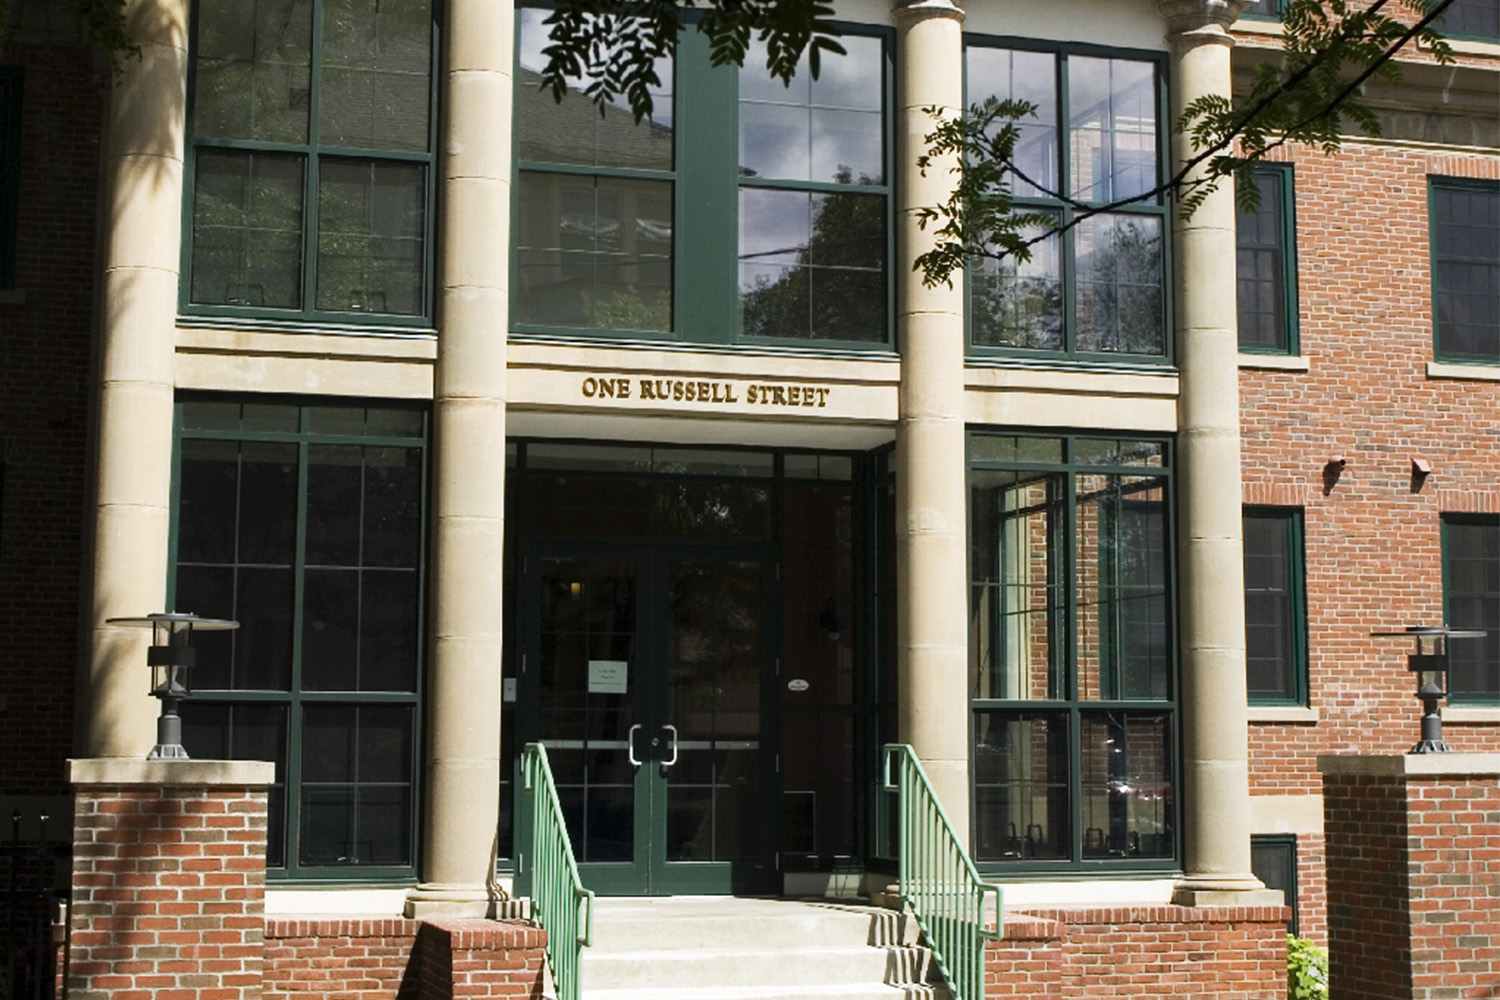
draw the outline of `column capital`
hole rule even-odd
[[[897,0],[892,11],[897,19],[906,23],[935,18],[946,18],[963,22],[966,16],[961,7],[953,0]]]
[[[1168,27],[1169,40],[1189,39],[1200,43],[1209,41],[1232,46],[1234,41],[1227,30],[1248,4],[1244,0],[1158,0],[1157,6]]]

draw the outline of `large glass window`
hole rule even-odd
[[[970,687],[973,713],[974,857],[984,863],[1069,868],[1094,866],[1169,867],[1176,853],[1174,685],[1175,659],[1170,545],[1171,497],[1168,445],[1159,440],[985,434],[970,438]]]
[[[1500,182],[1435,177],[1430,179],[1430,230],[1436,342],[1436,354],[1439,359],[1500,364]]]
[[[1164,359],[1168,353],[1165,241],[1169,219],[1162,199],[1150,193],[1162,179],[1160,62],[1152,58],[994,47],[972,40],[966,52],[967,90],[970,104],[991,96],[1028,101],[1037,107],[1036,115],[1021,122],[1013,190],[1018,210],[1055,214],[1061,231],[1033,243],[1031,260],[988,260],[970,271],[970,343],[975,350],[1086,358]]]
[[[1254,168],[1253,181],[1259,192],[1259,207],[1255,213],[1237,212],[1236,229],[1238,336],[1240,350],[1251,352],[1295,354],[1297,350],[1297,277],[1295,253],[1295,230],[1292,168],[1284,165],[1261,164]]]
[[[300,320],[424,322],[430,311],[433,20],[430,0],[203,0],[196,5],[191,114],[193,142],[190,224],[183,301],[194,312]]]
[[[1438,21],[1437,28],[1445,35],[1462,38],[1490,41],[1500,41],[1500,3],[1495,0],[1453,0]]]
[[[200,641],[193,699],[184,706],[184,742],[192,756],[274,760],[277,782],[271,791],[268,866],[288,874],[408,874],[414,867],[422,620],[421,611],[426,417],[420,410],[262,404],[204,400],[180,403],[174,574],[175,607],[241,622],[238,631],[206,634]]]
[[[1454,640],[1449,644],[1450,670],[1448,677],[1449,701],[1456,704],[1500,705],[1500,516],[1449,514],[1443,519],[1443,544],[1445,621],[1454,628],[1485,630],[1485,637]]]
[[[1306,622],[1302,550],[1302,513],[1301,509],[1252,507],[1244,510],[1243,529],[1248,698],[1251,704],[1300,705],[1307,701]]]
[[[521,10],[517,140],[520,162],[513,324],[522,332],[602,331],[661,339],[710,342],[889,344],[886,86],[889,60],[883,38],[850,32],[842,40],[848,55],[824,61],[816,81],[803,66],[788,87],[767,77],[764,53],[753,43],[743,71],[712,67],[706,41],[694,31],[682,35],[675,60],[660,60],[651,116],[637,123],[624,102],[599,110],[584,93],[569,91],[560,103],[536,86],[546,59],[548,10]]]

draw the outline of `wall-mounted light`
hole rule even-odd
[[[842,628],[840,620],[837,614],[834,598],[829,598],[825,608],[818,618],[818,629],[829,642],[837,642],[841,637]]]

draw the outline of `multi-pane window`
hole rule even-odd
[[[1253,169],[1253,181],[1259,192],[1259,205],[1256,213],[1237,211],[1236,228],[1238,339],[1240,350],[1267,353],[1295,353],[1297,349],[1297,286],[1293,176],[1290,166],[1261,164]]]
[[[1248,507],[1243,514],[1244,571],[1248,697],[1252,704],[1283,705],[1305,704],[1307,685],[1306,650],[1306,614],[1302,565],[1302,513],[1300,509]]]
[[[430,0],[205,0],[197,5],[192,85],[193,155],[185,307],[195,312],[300,320],[415,322],[430,315],[429,255],[431,220],[433,16]]]
[[[1251,835],[1251,861],[1253,874],[1263,882],[1268,889],[1279,890],[1284,894],[1285,904],[1292,910],[1287,930],[1295,936],[1298,932],[1297,879],[1297,836],[1292,834],[1272,834],[1268,835]]]
[[[973,717],[974,857],[990,864],[1072,868],[1101,863],[1139,867],[1170,866],[1176,851],[1174,685],[1174,627],[1172,617],[1170,471],[1166,441],[1104,438],[985,435],[970,437],[970,686]]]
[[[1240,16],[1258,19],[1279,19],[1285,10],[1288,0],[1249,0]]]
[[[18,224],[20,156],[21,148],[21,119],[22,71],[18,68],[0,66],[0,289],[12,288],[15,283],[15,255]]]
[[[1500,363],[1500,182],[1434,177],[1430,179],[1430,233],[1437,358],[1447,360]]]
[[[235,632],[207,634],[200,640],[194,697],[184,708],[184,742],[193,756],[273,760],[277,779],[271,793],[268,865],[287,874],[409,873],[414,865],[422,617],[421,613],[426,420],[423,410],[266,404],[201,399],[181,403],[174,550],[175,607],[241,623]]]
[[[886,139],[888,55],[883,38],[850,32],[840,40],[849,54],[825,61],[816,81],[803,66],[788,87],[766,76],[763,51],[753,44],[743,71],[712,66],[706,40],[695,31],[682,34],[675,60],[660,60],[651,116],[637,122],[622,100],[599,111],[584,93],[569,91],[560,103],[537,86],[550,30],[545,9],[522,9],[519,19],[518,188],[513,324],[523,332],[598,331],[681,341],[800,344],[815,341],[886,346],[889,342],[888,239],[889,196]]]
[[[1500,41],[1500,0],[1454,0],[1443,13],[1437,24],[1438,30],[1447,36],[1488,41]]]
[[[1444,516],[1443,531],[1445,621],[1454,628],[1484,630],[1485,637],[1460,639],[1449,642],[1450,671],[1448,676],[1449,702],[1500,706],[1500,518],[1495,515],[1450,515]]]
[[[1012,188],[1018,210],[1055,216],[1056,232],[1034,232],[1030,259],[988,260],[970,272],[970,342],[975,349],[1039,355],[1091,358],[1163,359],[1168,355],[1165,243],[1168,221],[1164,201],[1154,192],[1163,175],[1160,68],[1156,59],[993,47],[970,42],[966,55],[968,101],[974,104],[989,96],[1027,101],[1036,107],[1035,117],[1023,119],[1013,159],[1017,169]]]

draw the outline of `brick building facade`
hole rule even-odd
[[[878,787],[882,744],[914,744],[981,866],[1037,924],[1019,938],[1066,983],[1118,921],[1175,922],[1262,950],[1275,916],[1259,880],[1291,890],[1299,932],[1323,943],[1329,930],[1319,754],[1400,753],[1416,739],[1416,704],[1398,645],[1369,632],[1416,622],[1499,628],[1500,460],[1500,261],[1483,228],[1500,210],[1500,36],[1488,37],[1492,4],[1466,0],[1452,68],[1409,52],[1404,83],[1369,88],[1384,136],[1348,139],[1338,153],[1282,148],[1263,216],[1229,253],[1227,192],[1191,223],[1152,203],[1077,228],[1029,266],[931,290],[908,276],[921,236],[904,221],[933,194],[910,165],[923,107],[1013,90],[1057,116],[1026,145],[1060,190],[1031,200],[1061,214],[1171,171],[1171,110],[1195,94],[1223,91],[1276,50],[1276,21],[1212,1],[1102,4],[1065,25],[1049,5],[840,3],[852,53],[821,90],[764,91],[685,43],[658,123],[534,95],[541,15],[455,0],[438,19],[417,0],[380,27],[391,47],[358,71],[391,84],[382,106],[356,80],[359,45],[293,3],[276,39],[213,3],[131,0],[142,56],[113,72],[51,3],[16,2],[0,68],[19,155],[0,164],[18,205],[12,287],[0,287],[0,599],[13,613],[0,640],[0,807],[60,815],[67,758],[143,755],[153,715],[140,642],[103,622],[173,607],[242,621],[236,638],[209,641],[186,727],[194,756],[270,758],[266,979],[297,992],[297,948],[410,949],[423,915],[481,915],[517,884],[515,759],[524,741],[552,743],[586,875],[619,892],[819,892],[853,870],[873,886],[890,867],[889,804]],[[1446,729],[1457,750],[1500,747],[1500,638],[1462,660]],[[389,911],[301,924],[290,914],[337,883],[381,894]],[[26,890],[45,891],[65,828],[30,820]],[[650,785],[622,761],[679,748],[693,764]],[[239,102],[272,63],[335,68]],[[1250,698],[1241,689],[1240,606],[1250,615]]]

